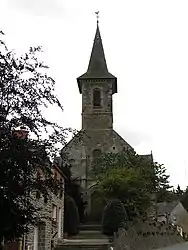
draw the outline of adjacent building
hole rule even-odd
[[[62,185],[62,189],[56,194],[50,194],[50,198],[45,197],[41,195],[39,191],[35,193],[35,201],[36,207],[42,208],[40,212],[40,216],[35,226],[31,226],[29,232],[23,238],[22,246],[23,244],[23,250],[50,250],[57,244],[59,240],[63,238],[63,231],[64,209],[64,191],[63,193],[64,185],[64,177],[62,171],[56,166],[54,166],[53,171],[54,178],[61,181]]]
[[[4,250],[50,250],[63,238],[64,206],[64,177],[63,173],[59,167],[54,163],[52,170],[52,177],[61,183],[61,187],[58,191],[53,193],[49,191],[47,196],[42,195],[39,190],[31,192],[29,198],[27,199],[31,199],[31,203],[38,209],[39,213],[35,225],[28,225],[28,232],[18,241],[11,242],[6,244]],[[14,135],[21,139],[27,138],[29,132],[26,127],[22,126],[22,127],[18,128],[14,131]],[[39,178],[39,180],[45,178],[41,168],[37,168],[34,178]]]

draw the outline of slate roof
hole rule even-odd
[[[185,193],[182,198],[181,201],[181,202],[183,206],[186,210],[187,212],[188,210],[188,193]]]
[[[166,213],[170,214],[175,207],[176,207],[179,202],[180,201],[175,201],[171,202],[162,202],[157,204],[157,214],[160,215],[164,215]]]
[[[104,52],[102,41],[98,24],[97,23],[97,27],[95,36],[92,50],[88,68],[86,73],[77,78],[78,85],[80,93],[82,93],[81,82],[80,80],[89,79],[113,79],[114,81],[114,86],[113,93],[116,93],[117,91],[117,78],[108,71],[107,65]]]

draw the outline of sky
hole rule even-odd
[[[188,97],[188,0],[182,0],[130,0],[102,0],[0,0],[0,28],[6,35],[5,39],[9,47],[20,53],[26,51],[31,46],[39,45],[43,46],[43,58],[50,67],[50,73],[56,82],[56,92],[64,108],[63,114],[53,108],[46,110],[46,116],[58,122],[65,127],[71,127],[79,130],[81,126],[81,96],[78,90],[76,78],[86,72],[88,65],[96,28],[96,20],[95,11],[100,10],[99,24],[106,58],[109,71],[118,78],[118,93],[113,96],[114,128],[139,154],[148,154],[152,151],[154,160],[165,165],[170,176],[171,183],[176,187],[179,183],[183,189],[188,185]]]

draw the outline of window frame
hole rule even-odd
[[[94,89],[93,87],[92,96],[92,104],[94,109],[100,109],[102,106],[101,90],[101,89],[97,87],[95,87]]]

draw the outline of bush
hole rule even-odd
[[[106,205],[103,212],[102,223],[102,230],[103,234],[105,234],[109,236],[112,236],[114,232],[117,232],[120,226],[125,225],[125,224],[127,220],[127,214],[125,210],[124,206],[121,201],[117,199],[113,199]]]
[[[74,200],[72,197],[66,195],[64,205],[65,203],[64,212],[64,232],[65,232],[70,236],[77,235],[79,232],[79,216],[78,209]]]

